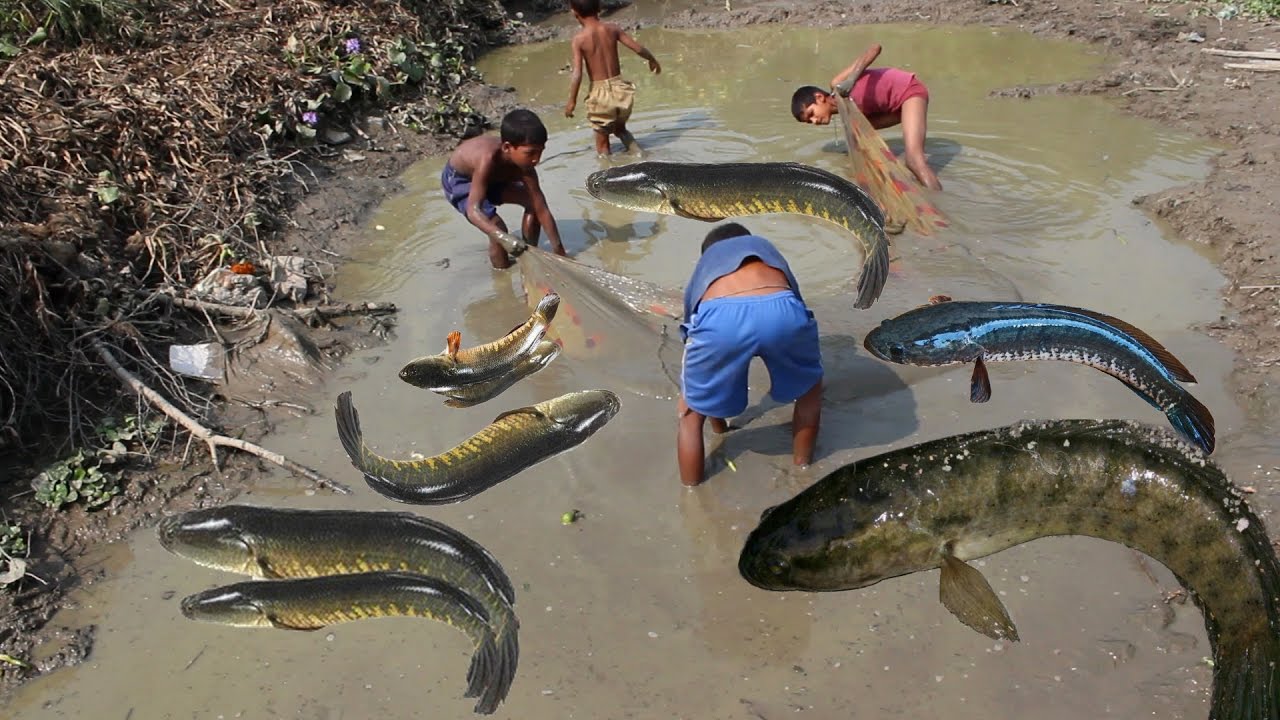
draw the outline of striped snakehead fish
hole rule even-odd
[[[448,451],[419,460],[395,460],[376,455],[364,444],[358,416],[349,391],[339,394],[335,410],[339,438],[353,465],[362,472],[370,487],[384,496],[399,502],[419,504],[442,504],[458,502],[474,496],[534,465],[579,445],[601,428],[617,413],[621,406],[618,396],[608,390],[589,390],[569,393],[537,404],[508,411],[497,416],[494,421],[467,440]]]
[[[479,601],[439,579],[411,573],[376,571],[371,572],[282,580],[254,580],[210,589],[184,598],[181,602],[181,612],[189,619],[235,627],[316,630],[329,625],[371,618],[404,616],[426,618],[447,624],[464,633],[473,641],[475,648],[469,676],[477,679],[468,686],[497,687],[501,662],[487,611]]]
[[[518,621],[513,611],[514,589],[498,561],[477,542],[447,525],[409,513],[269,508],[244,505],[223,505],[166,517],[156,529],[163,548],[203,566],[264,579],[286,579],[380,571],[400,571],[420,574],[443,581],[479,601],[485,608],[495,633],[498,655],[491,688],[479,686],[486,679],[473,664],[467,697],[481,696],[475,712],[490,715],[507,695],[517,669],[519,653]]]
[[[456,330],[448,336],[446,350],[440,354],[421,357],[406,364],[399,372],[400,379],[412,385],[435,392],[446,392],[479,382],[494,380],[510,373],[518,360],[535,350],[555,316],[560,300],[557,294],[549,292],[541,300],[527,321],[515,327],[503,337],[485,344],[469,348],[460,348],[461,336]]]
[[[831,222],[852,233],[862,247],[864,258],[854,307],[868,309],[880,295],[889,273],[889,245],[882,211],[865,191],[849,180],[821,169],[797,163],[725,163],[717,164],[640,162],[594,172],[586,180],[586,188],[593,197],[624,208],[712,222],[732,217],[776,213],[804,214]]]
[[[966,563],[1042,537],[1080,535],[1117,542],[1147,554],[1170,569],[1202,611],[1214,658],[1210,720],[1280,720],[1280,563],[1265,529],[1240,492],[1202,452],[1166,431],[1118,420],[1066,420],[1020,423],[1009,427],[949,437],[881,454],[837,469],[783,504],[766,510],[744,545],[738,567],[745,580],[765,590],[839,591],[866,587],[892,577],[941,568],[940,601],[965,624],[990,637],[1017,640],[1019,635],[1002,602],[979,572]]]

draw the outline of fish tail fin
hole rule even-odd
[[[354,466],[362,472],[363,446],[362,434],[359,422],[358,414],[351,400],[351,391],[344,391],[338,396],[335,407],[335,414],[339,439]]]
[[[1212,454],[1215,447],[1215,424],[1211,411],[1189,393],[1185,393],[1176,405],[1166,411],[1171,424],[1184,436],[1198,446],[1207,454]]]
[[[857,287],[858,291],[855,307],[859,309],[866,309],[871,307],[874,302],[880,295],[887,279],[889,267],[889,249],[887,240],[881,230],[881,236],[878,241],[873,240],[869,242],[869,249],[862,268]]]
[[[519,653],[518,623],[513,615],[500,631],[496,637],[497,654],[494,682],[487,687],[475,707],[475,712],[482,714],[492,714],[505,699],[513,683],[518,664]]]
[[[497,675],[500,665],[498,649],[492,632],[487,632],[475,651],[468,674],[468,689],[465,697],[480,697],[474,708],[474,712],[481,714],[491,714],[497,709],[497,700],[491,700],[492,689],[499,681]]]
[[[1209,715],[1211,720],[1280,720],[1280,640],[1268,632],[1240,652],[1223,641],[1215,650],[1213,693]]]

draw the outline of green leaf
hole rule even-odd
[[[350,86],[344,82],[340,81],[337,84],[333,93],[333,98],[336,102],[343,103],[347,102],[352,96],[352,91]]]
[[[316,137],[316,132],[314,128],[303,124],[295,125],[295,132],[301,137],[310,139]]]
[[[0,40],[0,56],[11,57],[16,57],[21,52],[20,48],[12,43],[6,38]]]
[[[394,50],[390,53],[389,60],[392,64],[399,66],[403,64],[407,60],[407,56],[405,52],[398,50]],[[0,41],[0,52],[4,52],[4,44]],[[17,49],[14,47],[15,53]]]
[[[402,68],[408,77],[415,83],[422,81],[425,76],[425,68],[420,64],[416,62],[409,62]]]

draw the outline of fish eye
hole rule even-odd
[[[783,556],[779,554],[772,554],[767,560],[766,564],[769,571],[776,576],[783,576],[789,569],[790,565],[788,560]]]
[[[895,362],[902,362],[905,356],[905,349],[903,345],[899,343],[893,343],[888,348],[888,354],[891,360]]]

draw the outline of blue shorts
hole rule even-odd
[[[468,200],[472,184],[471,177],[458,173],[447,162],[441,174],[441,184],[445,195],[449,202],[460,213],[466,216]],[[481,210],[487,217],[494,218],[497,213],[497,205],[502,204],[502,196],[507,186],[512,183],[491,183],[481,204]]]
[[[751,360],[757,356],[762,358],[770,375],[772,399],[780,403],[794,402],[823,378],[817,326],[812,313],[793,292],[787,290],[766,295],[715,298],[701,302],[689,321],[682,370],[682,392],[687,406],[704,416],[723,419],[736,416],[746,409],[748,400],[748,371]]]

